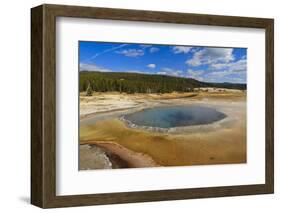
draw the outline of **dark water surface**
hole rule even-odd
[[[221,120],[227,116],[224,113],[220,112],[215,109],[210,107],[196,106],[171,106],[167,107],[160,107],[148,109],[130,114],[124,116],[125,119],[136,125],[143,126],[153,127],[168,128],[186,126],[196,125],[209,124]]]

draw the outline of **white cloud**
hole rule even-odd
[[[159,48],[153,47],[152,46],[149,50],[150,53],[154,53],[159,51]]]
[[[205,72],[202,70],[196,70],[188,69],[187,71],[187,75],[190,76],[194,77],[199,76],[200,76]]]
[[[142,56],[144,55],[144,51],[141,49],[125,49],[127,50],[116,51],[116,53],[121,54],[128,57],[135,57]]]
[[[106,69],[107,68],[100,67],[94,64],[80,63],[80,71],[91,71],[108,72],[120,72],[135,73],[146,74],[150,74],[148,73],[143,71],[135,70],[122,70],[122,71]]]
[[[190,53],[194,53],[200,50],[200,47],[192,47],[192,50],[191,48]]]
[[[183,75],[183,71],[181,70],[176,70],[171,68],[165,67],[166,68],[162,68],[159,73],[161,72],[161,74],[165,73],[167,75],[180,77],[179,76],[181,77],[185,77]]]
[[[212,76],[216,77],[221,78],[228,75],[233,74],[231,72],[227,70],[228,71],[215,71],[208,74],[208,76]]]
[[[80,71],[95,71],[108,72],[112,72],[112,70],[101,67],[98,66],[94,64],[80,63],[79,66]]]
[[[165,75],[168,74],[164,71],[160,71],[158,72],[157,73],[157,74],[161,75]]]
[[[243,59],[239,60],[235,62],[225,63],[221,63],[211,64],[210,67],[211,69],[218,70],[227,70],[231,72],[237,72],[235,73],[242,72],[246,72],[247,66],[247,61],[246,59]]]
[[[186,63],[192,66],[197,66],[207,64],[211,64],[220,62],[223,63],[229,62],[234,60],[233,49],[231,48],[204,48],[194,53],[193,57],[190,59],[186,61]]]
[[[218,82],[230,82],[243,83],[245,82],[245,78],[247,67],[247,60],[242,58],[240,60],[233,62],[232,61],[224,63],[215,63],[209,64],[208,70],[205,71],[201,70],[195,70],[189,69],[188,68],[186,77],[188,77],[196,79],[201,81]]]
[[[245,83],[245,78],[240,76],[228,76],[233,73],[227,71],[222,71],[218,72],[213,72],[209,74],[207,75],[209,76],[205,76],[206,81],[211,82],[224,82],[241,83]]]
[[[236,77],[234,77],[228,78],[227,76],[226,81],[228,81],[234,83],[245,83],[245,79]]]
[[[101,52],[97,53],[90,58],[90,59],[94,59],[99,56],[106,53],[119,49],[128,45],[129,44],[121,44],[123,45],[119,45],[115,47],[107,49]]]
[[[138,45],[142,48],[147,48],[152,46],[153,45],[148,45],[144,44],[142,45]]]
[[[152,69],[156,68],[156,64],[148,64],[147,67]]]
[[[196,70],[188,69],[187,72],[186,78],[187,77],[202,81],[203,79],[202,74],[203,76],[204,72],[203,70]]]
[[[192,48],[193,47],[181,46],[174,46],[172,49],[173,53],[177,54],[182,53],[188,53]]]
[[[245,58],[244,60],[243,58],[235,62],[223,63],[219,63],[210,65],[210,71],[206,77],[207,77],[214,80],[213,81],[221,82],[222,80],[226,82],[241,83],[245,83],[247,66],[247,62]]]

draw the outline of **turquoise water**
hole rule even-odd
[[[136,125],[141,126],[154,127],[167,128],[187,126],[196,125],[209,124],[220,120],[226,117],[225,113],[220,112],[213,108],[201,106],[173,106],[171,107],[160,107],[148,109],[130,114],[124,116],[125,119]]]

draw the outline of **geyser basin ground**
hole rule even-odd
[[[116,155],[128,164],[129,168],[164,166],[182,166],[201,165],[243,163],[247,163],[246,122],[246,98],[245,93],[224,93],[220,94],[206,93],[202,93],[195,97],[182,97],[184,94],[172,94],[173,96],[182,95],[176,99],[161,95],[119,94],[101,94],[89,98],[89,100],[82,102],[81,109],[87,111],[88,108],[83,106],[90,106],[95,112],[80,117],[80,146],[84,145],[96,146],[105,151],[102,155],[106,155],[111,162],[116,162]],[[202,106],[213,109],[226,115],[225,118],[209,124],[195,125],[167,128],[151,127],[145,128],[136,125],[132,126],[125,122],[120,117],[151,109],[171,107],[177,107],[180,106]],[[89,165],[89,155],[80,156],[79,165],[80,169],[95,169],[97,165],[95,155],[91,155],[90,159],[93,165]],[[130,108],[124,103],[131,102],[132,104]]]
[[[124,119],[135,125],[139,126],[154,127],[165,128],[169,128],[187,126],[209,124],[223,119],[227,116],[224,113],[220,112],[213,108],[201,106],[169,106],[167,107],[158,107],[144,110],[130,114],[124,116]]]

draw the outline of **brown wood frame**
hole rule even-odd
[[[274,193],[274,19],[208,15],[132,10],[86,7],[55,5],[42,5],[31,9],[31,103],[31,203],[37,206],[44,208],[90,205],[122,203],[154,201],[227,196],[248,195]],[[265,184],[251,185],[211,187],[205,188],[181,189],[133,192],[80,195],[56,196],[56,100],[56,70],[55,66],[56,62],[56,43],[55,39],[56,35],[56,17],[68,17],[87,18],[151,22],[204,25],[258,28],[265,29],[266,35],[266,121],[266,135],[265,139],[266,145],[266,170]]]

